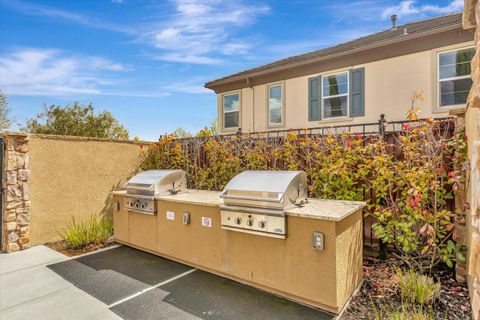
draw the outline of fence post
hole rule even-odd
[[[385,135],[385,123],[388,121],[385,118],[385,114],[380,114],[380,119],[378,120],[379,128],[379,136],[381,140],[383,140]]]
[[[379,130],[379,136],[380,140],[384,140],[385,138],[386,128],[386,124],[387,120],[385,118],[385,114],[380,114],[380,119],[378,120]],[[379,258],[382,259],[386,259],[387,255],[387,247],[385,243],[379,238],[378,237],[379,245]]]

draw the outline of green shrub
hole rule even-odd
[[[365,213],[374,217],[372,228],[378,238],[394,247],[394,252],[406,262],[422,273],[430,271],[436,265],[443,262],[452,268],[455,260],[455,244],[452,240],[454,212],[449,209],[448,201],[453,197],[452,190],[462,182],[460,170],[465,165],[466,145],[464,135],[458,134],[450,138],[449,122],[429,121],[405,123],[402,130],[384,140],[374,135],[367,135],[333,129],[322,130],[322,134],[310,134],[308,130],[299,132],[291,131],[281,137],[268,134],[244,134],[231,137],[205,136],[194,139],[177,139],[173,136],[165,136],[142,151],[141,169],[185,169],[188,179],[188,188],[220,191],[232,177],[244,170],[304,170],[307,174],[309,196],[325,199],[367,201]]]
[[[438,297],[440,293],[441,287],[440,283],[434,283],[433,279],[425,275],[419,274],[411,270],[404,272],[397,270],[398,285],[401,291],[402,299],[406,301],[419,303],[422,306],[428,304],[432,302]]]
[[[430,305],[426,306],[422,305],[418,305],[417,303],[410,301],[402,300],[401,305],[397,305],[393,303],[390,303],[388,299],[382,301],[382,303],[378,303],[374,304],[372,300],[372,302],[374,317],[375,320],[431,320],[435,319],[440,320],[444,320],[448,319],[447,314],[443,317],[436,317],[433,307]]]
[[[78,221],[72,216],[71,220],[63,229],[60,233],[60,237],[65,240],[69,247],[76,248],[83,247],[92,244],[98,244],[105,243],[113,234],[113,222],[111,218],[105,217],[100,218],[94,215],[84,221]]]
[[[387,320],[431,320],[435,319],[435,317],[429,313],[424,313],[420,311],[400,311],[396,310],[386,314],[386,315],[378,319]]]

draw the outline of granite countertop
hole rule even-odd
[[[224,201],[220,197],[220,192],[215,191],[199,190],[188,189],[178,193],[174,195],[161,195],[154,198],[156,199],[175,202],[182,202],[191,204],[195,204],[215,207],[220,205]]]
[[[302,207],[287,208],[285,211],[286,215],[325,220],[335,221],[339,221],[347,217],[351,214],[362,208],[366,205],[365,202],[349,201],[335,200],[315,199],[309,198],[307,203]]]
[[[365,206],[364,202],[316,199],[309,198],[307,203],[302,207],[290,207],[285,210],[285,214],[289,216],[293,216],[316,219],[335,221],[340,221]],[[153,199],[159,200],[176,202],[216,207],[223,203],[223,199],[220,196],[220,192],[214,191],[188,189],[173,195],[170,194],[157,196]],[[126,191],[115,191],[111,193],[117,195],[126,195]],[[148,199],[152,199],[152,197],[136,196],[136,197]]]

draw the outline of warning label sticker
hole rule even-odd
[[[207,227],[212,227],[212,222],[211,218],[207,217],[203,217],[201,218],[202,220],[202,226]]]

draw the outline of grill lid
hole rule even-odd
[[[186,181],[185,172],[182,170],[148,170],[140,173],[131,178],[124,186],[128,194],[132,194],[153,196],[165,193],[176,193],[186,187]]]
[[[244,171],[233,178],[225,187],[220,196],[224,199],[225,205],[242,206],[249,206],[267,208],[282,209],[290,205],[299,204],[307,198],[307,186],[306,173],[302,171]]]

